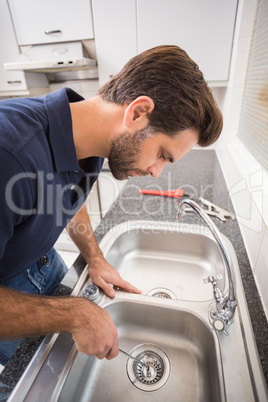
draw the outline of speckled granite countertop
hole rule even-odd
[[[166,166],[159,178],[146,177],[142,178],[138,177],[131,178],[124,187],[118,198],[97,228],[96,233],[98,241],[114,226],[127,220],[149,220],[174,222],[176,218],[179,200],[173,198],[154,196],[141,196],[138,189],[143,188],[164,190],[182,188],[188,193],[193,194],[193,199],[198,202],[200,196],[233,213],[232,204],[230,200],[225,182],[215,151],[211,150],[193,150],[178,163]],[[268,384],[268,325],[258,293],[237,221],[229,219],[222,223],[218,218],[212,218],[218,228],[232,243],[237,255],[249,311],[266,383]],[[7,365],[0,376],[0,381],[8,386],[9,390],[13,389],[39,345],[42,338],[24,339],[20,346]],[[80,255],[74,265],[67,274],[57,293],[61,295],[70,294],[85,265],[84,259]],[[201,223],[195,214],[187,214],[182,221],[189,223]]]

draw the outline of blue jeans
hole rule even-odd
[[[45,295],[52,295],[55,291],[68,270],[66,265],[63,260],[53,247],[47,254],[40,258],[37,262],[20,274],[12,278],[6,280],[0,281],[0,284],[6,287],[25,293]],[[0,364],[5,366],[17,348],[21,340],[14,340],[12,341],[6,341],[0,342]]]

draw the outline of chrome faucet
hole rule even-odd
[[[222,278],[220,275],[210,276],[203,281],[206,283],[212,283],[214,296],[216,303],[216,311],[211,311],[210,315],[213,321],[213,327],[218,331],[223,331],[227,336],[226,325],[230,325],[233,321],[237,303],[235,295],[235,287],[233,263],[228,251],[224,245],[219,231],[216,226],[203,209],[195,202],[189,199],[185,199],[179,203],[178,219],[185,213],[186,205],[191,207],[196,214],[203,220],[210,230],[221,252],[227,272],[229,285],[228,296],[224,297],[217,285],[217,280]]]

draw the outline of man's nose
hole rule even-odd
[[[159,176],[162,170],[166,163],[165,161],[159,160],[148,168],[148,170],[151,176],[155,178]]]

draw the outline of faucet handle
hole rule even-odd
[[[209,276],[202,281],[206,284],[216,282],[217,280],[221,280],[223,278],[222,274],[216,274],[218,275]]]
[[[219,332],[223,331],[223,332],[227,337],[229,334],[226,329],[226,325],[228,321],[228,319],[224,313],[217,313],[213,311],[210,314],[212,319],[213,319],[213,328]]]

